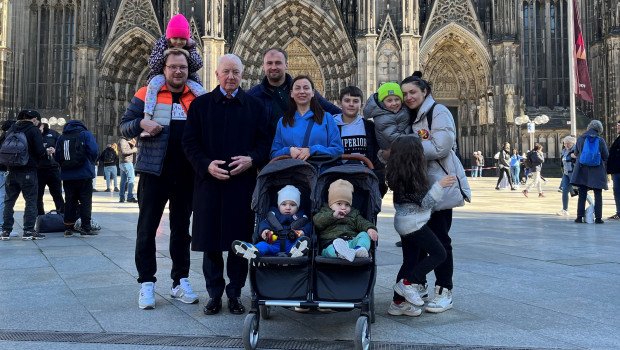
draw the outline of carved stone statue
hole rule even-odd
[[[481,125],[487,124],[487,107],[486,98],[482,96],[479,100],[479,120]]]
[[[494,124],[494,102],[493,97],[492,95],[487,97],[487,119],[489,124]]]

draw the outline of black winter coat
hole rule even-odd
[[[42,133],[43,145],[45,149],[56,146],[58,138],[61,136],[57,131],[51,129],[47,129]],[[39,169],[43,169],[58,168],[59,166],[58,161],[57,163],[53,157],[44,157],[40,159],[38,165]]]
[[[183,149],[195,172],[193,208],[194,214],[192,230],[192,250],[210,252],[230,250],[232,241],[237,240],[250,241],[253,233],[254,217],[251,207],[251,198],[256,182],[258,168],[267,162],[272,141],[269,135],[267,117],[259,100],[247,94],[240,88],[233,99],[227,99],[220,91],[219,85],[211,92],[196,98],[190,106],[183,139]],[[220,168],[230,170],[228,166],[233,156],[250,156],[253,160],[253,166],[244,172],[225,180],[217,180],[208,171],[208,166],[214,160],[222,160],[227,163]]]
[[[618,136],[611,146],[609,150],[609,158],[607,162],[607,174],[616,174],[620,173],[620,136]]]

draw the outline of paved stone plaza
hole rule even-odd
[[[474,202],[455,210],[452,232],[455,262],[454,283],[454,309],[441,314],[424,313],[419,317],[389,316],[386,311],[391,299],[392,287],[401,259],[401,250],[393,245],[399,239],[392,226],[393,209],[390,195],[386,196],[378,222],[380,239],[377,256],[378,272],[376,287],[377,320],[372,329],[373,347],[382,349],[501,348],[620,349],[620,222],[607,221],[602,225],[575,224],[576,197],[570,201],[570,217],[554,216],[561,208],[561,194],[557,192],[560,179],[550,179],[545,188],[546,198],[524,197],[520,191],[495,191],[495,178],[479,178],[471,181]],[[133,251],[138,209],[137,204],[119,203],[117,194],[94,193],[93,216],[104,226],[99,236],[92,238],[64,238],[61,233],[50,234],[42,241],[23,241],[17,237],[0,242],[0,349],[191,349],[198,345],[213,349],[240,348],[244,316],[230,316],[226,308],[217,316],[204,316],[202,309],[207,297],[201,270],[202,255],[193,252],[190,279],[201,304],[186,305],[170,298],[170,262],[168,250],[168,217],[163,218],[158,235],[158,261],[157,306],[155,310],[138,310],[138,290]],[[306,315],[277,307],[268,321],[262,321],[259,347],[285,349],[350,349],[359,311]],[[611,191],[604,191],[604,218],[613,214],[613,197]],[[16,206],[16,231],[21,232],[23,201]],[[242,300],[249,307],[249,289],[246,285]],[[98,188],[103,189],[104,181],[99,177]],[[46,202],[46,208],[52,208],[51,200]]]

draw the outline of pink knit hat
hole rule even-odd
[[[172,17],[169,22],[167,27],[166,34],[166,38],[168,39],[176,37],[183,38],[189,41],[190,35],[189,23],[186,18],[181,14],[179,14]]]

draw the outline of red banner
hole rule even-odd
[[[575,65],[574,69],[575,79],[575,94],[583,100],[593,103],[594,101],[591,85],[587,64],[585,46],[582,34],[579,12],[578,11],[578,0],[573,0],[573,7],[574,9],[573,14],[574,36],[575,41],[574,46]]]

